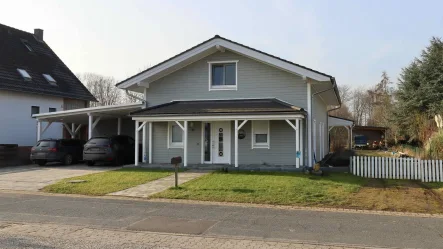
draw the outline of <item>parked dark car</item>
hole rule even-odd
[[[369,145],[367,137],[363,135],[355,135],[354,138],[354,148],[357,149],[364,149],[369,147]]]
[[[115,165],[122,165],[126,163],[130,163],[134,162],[135,153],[134,152],[135,146],[135,142],[133,138],[129,136],[125,135],[117,135],[109,137],[95,137],[86,142],[84,146],[83,155],[83,159],[87,164],[89,166],[93,166],[97,162],[107,162],[112,163]]]
[[[71,164],[82,160],[82,153],[85,142],[84,140],[74,139],[43,139],[38,141],[36,145],[32,147],[30,157],[31,161],[38,164],[38,165],[43,166],[48,162],[61,162],[65,165],[71,165]]]

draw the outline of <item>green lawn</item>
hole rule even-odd
[[[146,169],[140,168],[123,168],[121,169],[82,176],[64,179],[61,181],[43,188],[44,193],[45,192],[71,194],[94,195],[95,196],[103,195],[133,187],[142,184],[161,178],[165,177],[172,174],[172,171]],[[69,183],[70,180],[86,180],[86,182],[78,183]]]
[[[343,173],[332,174],[328,176],[321,177],[305,175],[301,173],[266,173],[242,172],[228,173],[216,172],[211,174],[204,176],[181,185],[179,189],[170,189],[152,196],[154,198],[162,198],[185,199],[228,202],[257,203],[292,205],[337,206],[343,205],[347,203],[351,194],[357,192],[367,181],[366,179]]]

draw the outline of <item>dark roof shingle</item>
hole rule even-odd
[[[231,100],[202,100],[180,101],[175,101],[139,110],[131,113],[131,116],[171,116],[178,115],[187,116],[210,115],[223,115],[254,114],[258,115],[275,114],[290,113],[295,114],[299,113],[304,115],[305,111],[301,108],[293,106],[287,103],[277,99],[235,99]]]
[[[54,96],[68,98],[92,101],[97,101],[94,97],[62,61],[45,42],[36,40],[33,34],[0,24],[0,90],[7,90]],[[17,67],[26,70],[32,78],[32,81],[25,81],[17,71]],[[48,83],[42,74],[50,74],[56,81],[58,86],[53,86]],[[23,42],[28,42],[33,51],[29,51]]]

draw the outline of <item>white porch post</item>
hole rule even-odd
[[[41,138],[41,121],[37,120],[37,143]]]
[[[304,120],[300,120],[299,132],[300,136],[300,143],[301,147],[300,148],[300,165],[303,166],[304,166],[304,133],[303,126]]]
[[[308,80],[307,82],[307,118],[308,122],[307,127],[308,149],[307,154],[308,152],[308,161],[307,166],[312,166],[312,161],[313,163],[312,156],[312,116],[311,112],[312,108],[312,103],[311,88],[311,84]]]
[[[74,139],[75,137],[75,125],[73,122],[71,125],[71,129],[72,133],[71,134],[71,138]]]
[[[149,156],[148,161],[149,159],[149,164],[152,164],[152,150],[153,152],[152,144],[153,140],[152,135],[153,134],[152,131],[152,124],[153,126],[152,122],[149,122],[148,126],[149,130],[148,128],[149,138],[149,147],[148,145],[149,152]]]
[[[88,114],[88,139],[91,139],[92,137],[92,132],[93,116],[90,114]]]
[[[184,167],[187,167],[187,162],[188,146],[188,121],[184,121],[184,137],[183,142],[184,146],[184,156],[183,163]]]
[[[235,122],[235,131],[234,138],[235,144],[234,148],[235,162],[235,167],[238,167],[238,129],[239,131],[238,124],[238,120],[233,121]]]
[[[301,158],[300,147],[300,127],[299,129],[300,125],[299,126],[300,120],[298,119],[295,120],[296,124],[296,131],[295,129],[296,137],[296,152],[299,153]],[[300,159],[298,156],[296,159],[296,168],[299,168],[300,166]]]
[[[146,125],[143,125],[142,132],[142,162],[145,163],[146,163]]]
[[[139,131],[138,127],[139,125],[139,121],[136,120],[135,123],[135,166],[138,166],[139,162]]]
[[[117,135],[121,135],[121,117],[119,117],[117,121],[118,121],[117,124]]]

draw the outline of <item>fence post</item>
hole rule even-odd
[[[433,163],[431,167],[432,169],[432,179],[435,183],[436,179],[436,160],[433,160]]]
[[[356,167],[356,171],[358,172],[356,172],[359,177],[360,175],[360,158],[361,157],[357,156],[356,165],[357,163]]]
[[[440,173],[440,177],[439,181],[442,182],[443,182],[443,165],[442,160],[439,160],[439,165],[440,163],[439,169]]]
[[[353,161],[352,164],[353,168],[352,172],[355,176],[356,174],[356,157],[354,156],[352,157]]]

